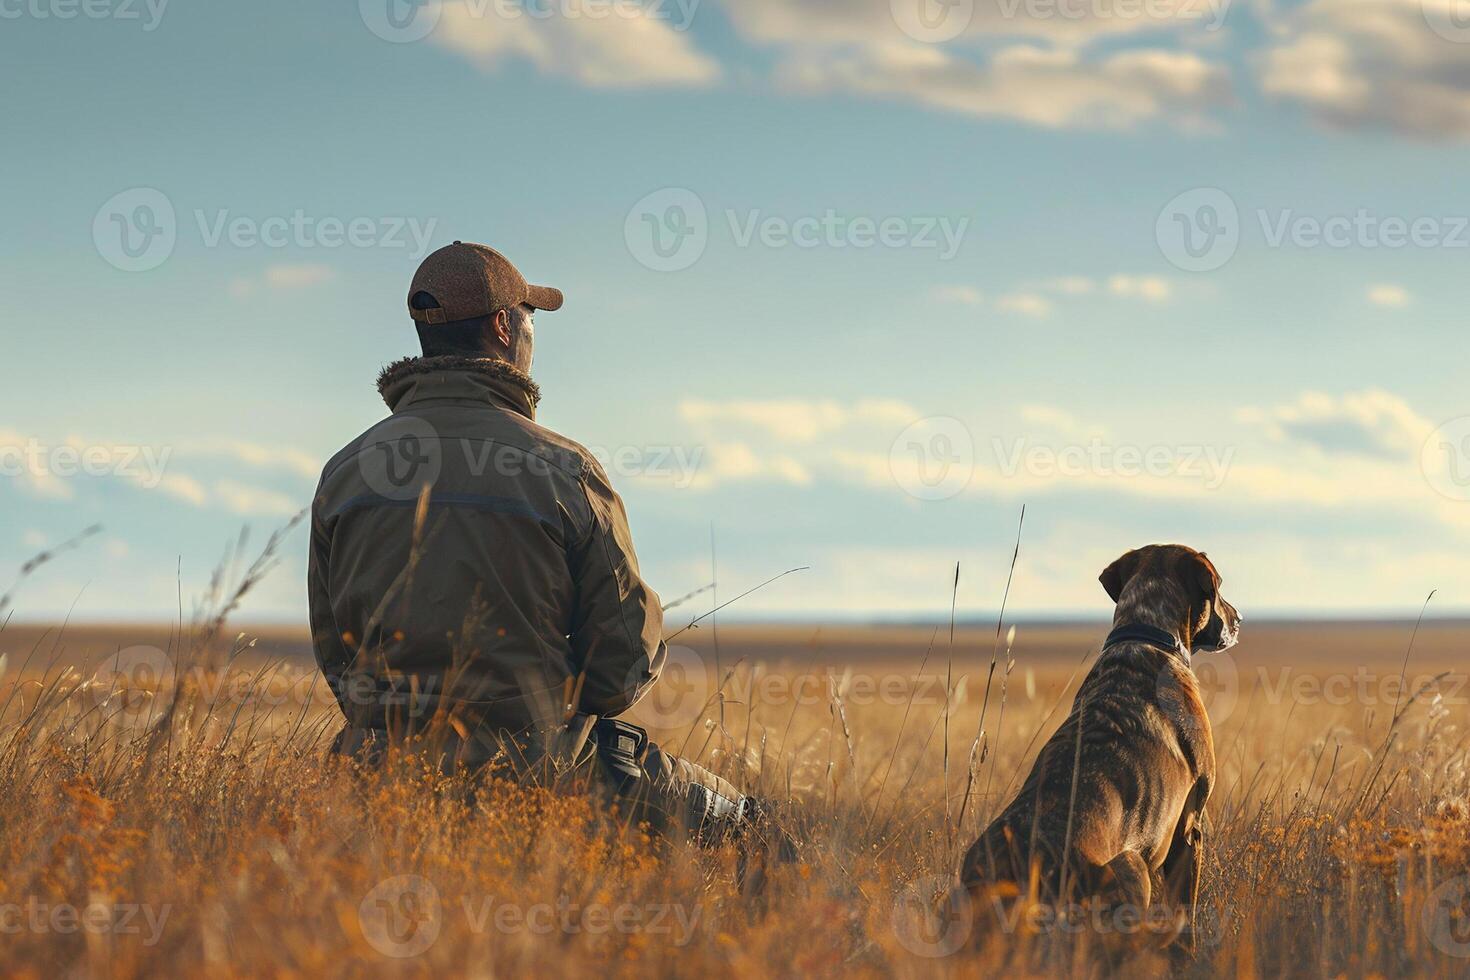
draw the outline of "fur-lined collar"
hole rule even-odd
[[[401,386],[403,382],[421,375],[438,375],[447,372],[465,372],[495,381],[510,394],[517,395],[525,401],[528,415],[533,417],[540,398],[540,389],[529,376],[506,361],[494,358],[465,355],[448,355],[429,357],[406,357],[384,367],[377,378],[377,389],[390,408],[394,408],[404,393]]]

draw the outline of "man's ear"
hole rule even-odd
[[[510,349],[513,344],[513,338],[511,332],[511,323],[508,311],[504,309],[500,309],[490,316],[489,323],[490,330],[503,348]]]
[[[1112,563],[1101,573],[1099,580],[1112,601],[1118,602],[1124,586],[1136,570],[1139,560],[1139,553],[1135,550],[1126,553]]]

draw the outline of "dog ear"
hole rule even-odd
[[[1099,580],[1112,601],[1118,602],[1124,586],[1136,570],[1139,560],[1139,552],[1135,550],[1126,553],[1109,565],[1099,576]]]
[[[1198,586],[1203,594],[1208,600],[1212,601],[1218,596],[1220,581],[1220,576],[1205,553],[1198,552],[1193,563]]]

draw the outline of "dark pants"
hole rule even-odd
[[[546,735],[534,733],[474,732],[466,739],[451,731],[440,736],[391,733],[382,729],[344,727],[331,746],[334,754],[353,757],[366,766],[379,766],[389,745],[402,745],[420,754],[428,752],[447,773],[469,770],[487,778],[509,779],[527,785],[585,790],[604,799],[620,818],[633,825],[646,824],[661,836],[713,842],[723,838],[740,821],[743,795],[729,782],[699,765],[669,754],[648,739],[641,729],[610,719],[588,720],[580,731],[563,731]]]

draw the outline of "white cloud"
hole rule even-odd
[[[302,508],[301,503],[284,494],[262,488],[245,485],[229,480],[215,481],[213,488],[218,503],[227,509],[241,515],[290,516]]]
[[[1154,276],[1142,276],[1114,275],[1108,281],[1108,290],[1116,296],[1128,298],[1138,298],[1149,302],[1160,303],[1167,301],[1172,293],[1171,284],[1165,279]]]
[[[265,274],[266,285],[276,289],[298,289],[321,284],[333,278],[334,273],[330,267],[320,264],[279,264],[268,267]]]
[[[780,80],[793,89],[810,92],[837,92],[903,100],[941,110],[982,117],[1010,118],[1049,128],[1126,129],[1159,117],[1193,130],[1209,126],[1209,111],[1229,105],[1233,99],[1227,71],[1191,52],[1156,49],[1127,50],[1090,59],[1069,48],[1046,49],[1022,43],[1001,49],[983,63],[958,57],[938,47],[913,44],[891,44],[849,52],[828,51],[819,57],[789,59],[780,70]]]
[[[1054,307],[1049,295],[1071,298],[1090,295],[1099,287],[1092,278],[1080,276],[1063,276],[1022,285],[996,298],[992,304],[995,310],[1005,313],[1015,313],[1039,318],[1049,315]],[[1157,276],[1117,274],[1110,277],[1103,284],[1110,295],[1125,299],[1136,299],[1156,304],[1165,302],[1172,296],[1173,286],[1169,280]],[[962,285],[949,285],[934,289],[931,294],[940,301],[973,306],[985,306],[985,296],[978,288]]]
[[[1101,38],[1170,29],[1198,32],[1201,27],[1218,23],[1226,5],[1202,3],[1197,0],[1159,0],[1146,4],[1098,0],[1092,3],[1057,4],[1052,2],[1018,3],[976,3],[953,44],[974,46],[999,36],[1045,38],[1061,43],[1077,44]],[[896,1],[876,0],[729,0],[723,5],[740,34],[761,43],[835,47],[856,45],[877,46],[908,41],[895,14],[906,13]],[[903,0],[915,7],[922,0]]]
[[[1239,421],[1261,428],[1271,439],[1307,445],[1327,454],[1346,454],[1405,459],[1415,458],[1434,426],[1412,409],[1403,399],[1384,391],[1375,389],[1336,396],[1311,391],[1305,392],[1294,402],[1267,408],[1246,407],[1237,413]]]
[[[1367,294],[1369,301],[1375,305],[1386,307],[1401,307],[1407,305],[1410,300],[1410,295],[1403,287],[1392,284],[1377,284],[1369,287]]]
[[[506,59],[526,60],[544,73],[570,77],[587,86],[602,88],[631,88],[666,85],[708,85],[720,76],[719,64],[695,48],[688,34],[676,29],[673,22],[657,15],[674,8],[673,4],[662,5],[656,13],[653,7],[609,8],[603,16],[531,16],[518,5],[487,3],[451,2],[443,4],[440,21],[431,38],[436,43],[489,71],[499,67]],[[515,9],[519,15],[509,17],[497,11]]]
[[[336,275],[330,267],[322,264],[303,263],[299,264],[275,264],[267,267],[259,277],[237,277],[231,280],[228,287],[230,295],[237,299],[247,298],[262,288],[274,291],[298,290],[313,287],[329,281]]]
[[[1045,281],[1041,284],[1044,289],[1066,295],[1086,295],[1092,293],[1096,285],[1090,278],[1079,276],[1065,276]]]
[[[285,469],[307,479],[314,480],[319,476],[323,461],[304,451],[288,446],[266,446],[225,436],[215,436],[206,438],[182,441],[178,447],[180,453],[186,455],[225,456],[252,468],[263,469]]]
[[[775,482],[798,486],[807,486],[813,482],[812,474],[801,462],[787,454],[755,451],[748,443],[737,441],[717,441],[705,444],[698,469],[693,474],[689,484],[689,488],[705,490],[730,482]]]
[[[198,507],[205,507],[208,496],[202,484],[190,476],[176,473],[166,473],[153,487],[149,487],[146,480],[138,479],[131,480],[137,485],[146,489],[154,489],[166,495]]]
[[[1377,126],[1424,137],[1470,138],[1470,45],[1452,42],[1432,28],[1438,24],[1455,31],[1460,0],[1312,0],[1294,13],[1262,63],[1260,83],[1265,93],[1303,105],[1321,122],[1338,127]]]
[[[1058,433],[1078,438],[1102,437],[1106,429],[1094,423],[1084,423],[1073,414],[1055,406],[1035,404],[1021,405],[1020,412],[1022,420],[1028,424],[1052,430]]]
[[[1052,307],[1051,302],[1044,297],[1033,293],[1022,293],[1006,294],[997,300],[996,306],[1001,312],[1014,313],[1035,318],[1043,318],[1050,314]]]
[[[933,292],[934,297],[942,302],[954,303],[964,305],[977,306],[983,304],[983,295],[980,290],[973,287],[961,285],[937,287]]]
[[[67,481],[57,476],[47,464],[45,453],[36,451],[36,441],[11,430],[0,430],[0,461],[3,461],[5,470],[0,479],[11,480],[23,491],[37,497],[58,500],[69,500],[74,498],[74,491]]]
[[[900,401],[880,399],[864,399],[847,406],[834,400],[793,399],[710,401],[690,398],[680,402],[678,410],[684,420],[708,430],[713,427],[734,425],[757,429],[780,442],[811,443],[851,425],[878,424],[900,428],[920,416],[918,411]]]
[[[20,541],[22,547],[34,551],[44,550],[47,544],[47,537],[40,531],[33,529],[29,529],[22,534]]]

